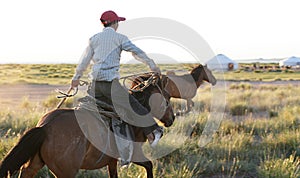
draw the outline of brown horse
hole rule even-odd
[[[31,178],[46,164],[54,175],[60,178],[74,178],[80,168],[88,170],[97,169],[107,166],[111,178],[118,178],[117,169],[118,151],[117,153],[116,144],[114,139],[114,135],[107,126],[103,126],[106,122],[100,121],[95,117],[95,113],[87,110],[65,109],[57,109],[48,113],[42,117],[36,127],[31,129],[24,134],[16,145],[3,160],[0,167],[0,177],[6,177],[17,173],[20,168],[22,168],[19,176],[23,178]],[[171,105],[168,104],[170,97],[163,95],[164,87],[162,88],[156,83],[162,83],[153,81],[152,84],[140,91],[131,93],[146,107],[150,110],[148,103],[151,94],[162,94],[166,100],[164,114],[159,120],[167,126],[171,126],[175,117]],[[137,143],[134,147],[132,162],[142,166],[146,169],[148,178],[153,177],[152,166],[152,162],[144,156],[141,145],[147,140],[140,127],[132,127],[135,135],[135,140]],[[104,116],[103,118],[109,121],[111,118]],[[156,113],[151,112],[156,118]],[[154,80],[160,80],[159,77]]]
[[[206,65],[204,66],[200,64],[191,70],[190,74],[179,75],[175,75],[175,73],[168,73],[166,76],[170,79],[165,88],[168,93],[169,93],[170,97],[177,98],[186,99],[187,101],[187,108],[185,112],[181,113],[177,113],[177,114],[181,114],[189,112],[194,105],[192,98],[196,95],[198,87],[205,81],[210,83],[213,85],[215,85],[217,81],[212,72],[208,69]]]

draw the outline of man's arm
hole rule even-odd
[[[125,42],[122,44],[122,48],[123,50],[132,52],[133,57],[137,60],[149,66],[152,71],[160,73],[160,70],[152,59],[147,56],[146,53],[136,46],[127,38],[126,42]]]
[[[78,86],[79,84],[79,79],[82,77],[83,73],[86,69],[90,63],[91,60],[93,56],[94,52],[90,44],[85,50],[76,69],[76,71],[72,79],[72,81],[71,85],[73,88]]]

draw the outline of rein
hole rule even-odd
[[[123,80],[123,85],[126,89],[127,87],[129,91],[136,92],[142,91],[150,85],[154,79],[154,76],[157,74],[154,72],[148,72],[146,73],[141,73],[125,76],[120,78],[120,80]],[[137,79],[139,83],[137,83],[137,85],[133,88],[129,88],[126,86],[126,82],[129,81],[129,83],[131,82],[135,82]],[[150,75],[151,73],[151,76],[146,81],[140,76],[146,75]],[[141,87],[140,89],[136,89],[136,88],[140,87]],[[141,86],[144,85],[143,87]]]
[[[162,75],[158,76],[155,72],[149,72],[145,73],[142,73],[125,76],[120,78],[121,81],[123,78],[123,86],[126,87],[126,81],[128,80],[132,82],[138,81],[137,85],[132,88],[127,89],[132,92],[141,92],[151,85],[155,85],[158,89],[160,93],[164,96],[163,94],[163,90],[164,91],[169,94],[164,88],[163,86],[163,82]],[[62,99],[59,103],[56,108],[60,108],[63,103],[64,103],[66,99],[70,97],[74,97],[78,92],[78,87],[74,88],[70,87],[67,92],[64,92],[58,89],[54,90],[60,94],[61,95],[56,96],[58,99],[62,98]],[[81,80],[80,81],[79,86],[89,85],[89,82]],[[146,80],[145,80],[141,77],[144,75],[148,75],[151,74],[151,76]],[[161,77],[161,83],[159,86],[158,81],[158,77]],[[168,80],[167,79],[167,83],[165,86],[168,84]],[[74,90],[74,91],[72,94],[71,91]]]
[[[141,92],[145,89],[147,88],[152,84],[156,85],[157,87],[157,80],[156,80],[158,76],[156,74],[152,74],[147,80],[144,80],[138,77],[139,78],[135,78],[141,81],[140,82],[140,83],[135,86],[134,87],[129,89],[131,92]]]
[[[169,80],[166,76],[165,79],[167,79],[165,86],[164,83],[164,77],[165,76],[161,75],[160,76],[155,73],[151,72],[153,73],[143,73],[146,74],[151,74],[151,75],[148,79],[144,80],[142,77],[144,76],[138,76],[132,80],[130,81],[135,82],[138,80],[136,86],[133,87],[128,90],[135,93],[138,92],[142,92],[148,87],[151,85],[156,86],[159,91],[159,92],[163,97],[164,100],[166,104],[165,106],[160,106],[165,108],[169,107],[170,104],[167,100],[166,102],[165,93],[169,95],[169,92],[165,90],[165,88],[169,82]],[[133,77],[132,76],[128,76],[131,77]],[[125,79],[127,78],[125,77],[124,77]],[[134,76],[136,75],[132,75]],[[124,82],[123,83],[124,85]]]
[[[62,90],[56,89],[55,91],[61,94],[61,95],[55,97],[60,98],[66,98],[75,96],[78,92],[78,87],[74,88],[76,89],[71,88],[66,92],[60,91]],[[79,86],[89,85],[90,84],[86,81],[80,80]],[[73,89],[74,91],[71,95],[70,93]]]
[[[63,103],[64,103],[67,98],[75,96],[78,92],[78,87],[75,88],[75,89],[71,87],[70,87],[67,92],[64,92],[58,89],[56,89],[56,92],[60,93],[61,95],[55,97],[59,98],[63,98],[62,99],[57,106],[56,109],[59,109]],[[79,85],[81,86],[90,84],[88,82],[80,80]],[[71,94],[70,94],[73,89],[75,91]]]

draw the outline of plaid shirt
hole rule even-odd
[[[122,50],[129,51],[127,52],[132,52],[134,58],[148,65],[151,70],[156,68],[154,61],[147,56],[141,49],[137,47],[129,40],[127,36],[117,33],[114,29],[110,27],[105,27],[103,31],[95,35],[89,39],[89,44],[82,56],[80,61],[76,69],[75,75],[73,76],[73,80],[77,80],[81,77],[91,61],[93,61],[93,65],[91,74],[92,80],[101,81],[112,81],[113,79],[120,78],[119,70],[120,66],[120,58]]]

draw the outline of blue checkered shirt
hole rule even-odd
[[[83,74],[83,73],[91,62],[92,60],[93,64],[91,75],[92,80],[101,81],[112,81],[113,79],[120,78],[119,70],[120,66],[120,58],[122,50],[129,51],[127,52],[132,52],[134,58],[148,65],[151,70],[156,68],[156,65],[153,60],[148,57],[141,49],[137,47],[129,40],[127,36],[117,33],[114,29],[110,27],[105,27],[102,32],[96,34],[89,39],[89,44],[84,52],[78,65],[76,69],[76,73],[73,77],[73,80],[78,80]]]

